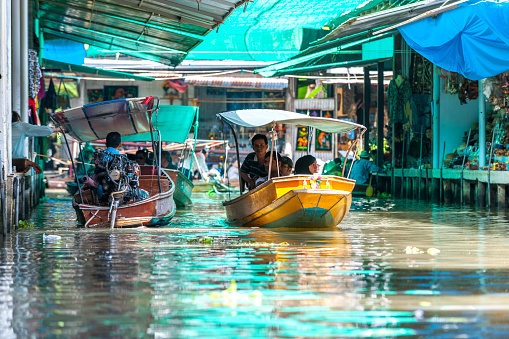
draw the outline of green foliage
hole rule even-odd
[[[26,220],[19,220],[18,223],[17,228],[15,224],[14,227],[14,228],[21,229],[32,229],[34,225],[34,223],[33,222],[29,222]]]

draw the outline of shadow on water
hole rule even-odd
[[[505,213],[386,199],[362,199],[353,201],[352,210],[337,230],[292,232],[277,230],[231,228],[225,222],[221,202],[224,197],[196,194],[192,207],[179,210],[171,226],[156,229],[90,230],[77,228],[69,197],[60,194],[44,200],[33,215],[34,229],[20,230],[9,237],[0,257],[0,332],[3,338],[27,337],[156,338],[217,337],[297,337],[301,338],[352,337],[386,338],[391,337],[509,337],[509,318],[507,217]]]

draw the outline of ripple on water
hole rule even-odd
[[[388,199],[360,199],[353,202],[351,211],[338,230],[293,232],[231,228],[225,222],[221,196],[196,195],[194,206],[178,211],[172,225],[159,229],[89,230],[77,228],[68,196],[62,195],[43,200],[33,215],[35,229],[18,231],[9,236],[1,252],[0,273],[0,331],[2,338],[29,337],[145,337],[169,338],[198,337],[353,337],[509,337],[509,305],[507,232],[509,219],[507,213]]]

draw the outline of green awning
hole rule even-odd
[[[194,120],[198,113],[198,107],[189,106],[167,105],[160,105],[157,114],[152,115],[152,122],[155,128],[161,132],[162,142],[173,142],[182,143],[186,141],[190,132]],[[124,141],[137,141],[142,142],[151,141],[150,133],[145,133],[141,134],[132,135],[121,138]],[[154,131],[154,140],[157,140],[157,133]]]
[[[323,70],[335,67],[357,64],[362,65],[376,61],[376,59],[385,60],[392,51],[379,51],[381,46],[391,45],[389,40],[381,43],[381,40],[398,33],[397,29],[393,28],[381,34],[372,34],[376,30],[392,26],[445,4],[446,0],[427,1],[413,0],[396,0],[390,3],[384,3],[380,8],[372,7],[362,13],[343,13],[339,16],[330,18],[327,25],[332,29],[328,35],[311,43],[308,48],[293,57],[286,60],[255,71],[255,72],[267,77],[288,74],[295,74]],[[380,43],[372,43],[378,41]]]
[[[98,68],[91,67],[73,64],[56,61],[55,60],[43,59],[43,65],[46,70],[51,69],[55,71],[75,73],[82,73],[94,75],[99,75],[117,78],[133,79],[138,80],[146,81],[150,81],[154,80],[154,78],[138,76],[130,73],[114,71],[105,70]]]
[[[346,18],[377,7],[385,0],[337,0],[333,1],[317,0],[298,1],[294,0],[263,0],[248,4],[245,10],[235,11],[224,25],[220,26],[218,32],[213,32],[206,37],[203,42],[186,57],[187,60],[218,60],[223,59],[257,61],[282,61],[294,56],[304,49],[308,47],[310,42],[322,38],[328,33],[326,25],[329,20],[338,16]]]

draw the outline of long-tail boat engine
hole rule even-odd
[[[134,161],[129,160],[125,155],[116,155],[103,151],[99,151],[94,154],[96,167],[94,177],[94,183],[97,188],[98,197],[100,201],[109,205],[114,202],[120,205],[133,201],[138,201],[148,197],[148,193],[139,187],[140,166]]]

